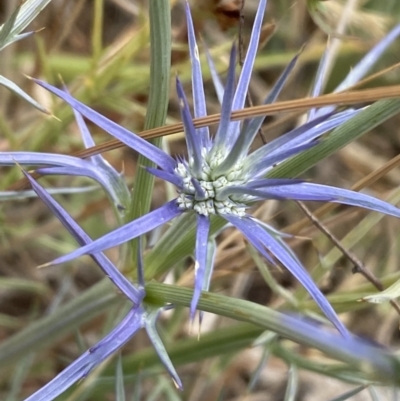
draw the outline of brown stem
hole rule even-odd
[[[376,288],[380,291],[382,291],[385,289],[382,283],[372,272],[368,270],[362,262],[351,252],[344,248],[338,239],[330,232],[328,228],[324,226],[322,222],[315,216],[312,213],[302,202],[298,201],[297,204],[310,220],[320,231],[324,233],[329,240],[334,244],[353,265],[352,272],[354,273],[352,274],[359,273]],[[400,307],[395,300],[391,300],[390,302],[393,307],[400,316]]]

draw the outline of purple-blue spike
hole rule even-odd
[[[328,57],[330,49],[330,40],[328,39],[327,47],[324,52],[320,61],[316,75],[315,80],[311,93],[311,97],[316,97],[321,95],[327,78],[326,74],[327,72],[328,64],[327,64],[329,57]],[[307,121],[311,121],[315,118],[317,110],[316,108],[313,108],[309,111]]]
[[[125,144],[138,152],[160,167],[167,171],[173,171],[176,165],[175,160],[157,147],[112,121],[75,99],[67,93],[51,85],[37,79],[33,79],[37,84],[43,87],[62,99],[72,107],[88,119]]]
[[[205,191],[197,179],[193,178],[192,177],[191,182],[195,190],[195,197],[196,201],[199,201],[207,199],[207,195]]]
[[[224,87],[216,69],[215,65],[208,50],[206,46],[203,46],[205,51],[208,64],[210,70],[211,76],[215,90],[219,103],[222,105],[224,93]]]
[[[155,311],[148,313],[144,322],[145,328],[148,336],[161,361],[173,380],[174,384],[179,390],[183,390],[183,386],[182,382],[173,365],[162,341],[161,340],[156,328],[156,322],[159,315],[162,310],[170,309],[171,306],[166,306],[168,307],[161,308]]]
[[[74,109],[73,110],[73,111],[75,118],[77,124],[83,141],[85,146],[85,148],[87,148],[95,146],[95,143],[85,122],[81,114]],[[101,163],[103,160],[101,155],[96,155],[89,157],[93,160],[96,160]],[[63,87],[64,91],[70,95],[70,93],[66,85],[63,85]]]
[[[101,237],[90,244],[84,246],[66,255],[60,257],[42,266],[64,263],[83,255],[97,253],[121,244],[130,240],[138,237],[168,222],[183,213],[183,210],[179,208],[176,200],[172,200],[159,208]]]
[[[201,291],[209,291],[213,271],[214,263],[216,255],[217,245],[215,239],[208,239],[207,246],[207,256],[206,267],[203,280],[202,287]],[[201,327],[204,315],[204,311],[199,311],[199,327]]]
[[[377,61],[379,61],[382,55],[387,49],[400,35],[400,24],[395,26],[392,30],[359,61],[355,67],[351,69],[351,70],[347,76],[339,85],[333,92],[339,92],[345,90],[349,88],[355,84],[364,77]],[[336,106],[329,106],[318,109],[314,114],[314,116],[318,116],[334,110]]]
[[[300,126],[268,143],[247,156],[245,163],[249,170],[249,173],[258,177],[261,175],[258,172],[258,165],[263,163],[264,158],[269,157],[275,153],[285,151],[313,141],[332,129],[336,128],[360,112],[360,110],[347,110],[336,115],[328,114],[318,117],[311,121],[305,124]]]
[[[248,90],[254,62],[257,52],[262,26],[263,19],[267,3],[267,0],[260,0],[257,10],[256,16],[254,21],[251,35],[250,39],[249,44],[243,66],[239,79],[236,91],[233,102],[233,110],[235,110],[243,108]]]
[[[247,122],[235,144],[235,145],[232,151],[235,152],[235,147],[238,147],[239,157],[243,157],[248,151],[264,120],[266,116],[262,116],[254,118]],[[290,62],[286,67],[272,88],[270,92],[262,104],[270,104],[276,101],[292,71],[296,64],[301,52],[299,52]]]
[[[40,168],[35,171],[42,175],[56,175],[79,176],[84,176],[95,180],[104,188],[108,195],[113,201],[114,205],[120,210],[124,210],[126,209],[129,196],[128,190],[125,184],[120,178],[118,174],[115,174],[107,168],[107,170],[98,165],[94,165],[93,168],[84,170],[78,167],[52,167]]]
[[[61,222],[64,226],[77,241],[81,246],[93,243],[89,236],[84,231],[74,220],[47,192],[47,191],[36,182],[31,175],[22,170],[23,173],[29,181],[32,188],[42,200],[50,209]],[[103,253],[92,254],[91,256],[99,266],[120,291],[126,295],[134,304],[140,304],[144,296],[143,292],[136,289],[129,281],[112,263]]]
[[[218,151],[224,152],[226,148],[226,141],[231,123],[230,119],[232,110],[232,105],[235,88],[235,78],[236,56],[236,48],[235,43],[231,49],[228,74],[222,102],[221,115],[220,123],[215,137],[213,146],[211,150],[211,157]]]
[[[81,114],[74,109],[73,110],[75,118],[77,124],[83,140],[86,149],[87,148],[92,147],[96,145],[84,120],[84,119]],[[98,165],[104,165],[106,162],[101,155],[94,155],[89,158]]]
[[[380,59],[383,54],[387,49],[400,35],[400,24],[398,24],[376,45],[365,55],[349,73],[345,79],[339,85],[335,90],[335,92],[342,91],[350,87],[355,84],[364,77],[373,66]]]
[[[299,179],[287,179],[285,178],[277,179],[261,178],[259,179],[253,180],[246,185],[249,188],[257,189],[260,188],[267,188],[271,186],[279,186],[292,185],[301,183],[305,182],[305,180]]]
[[[275,165],[281,162],[290,158],[295,155],[312,148],[320,143],[317,139],[312,142],[307,143],[288,149],[284,148],[278,152],[272,153],[260,161],[249,170],[248,174],[253,175],[255,179],[255,177],[260,177],[265,175],[267,171],[271,169]]]
[[[75,167],[81,168],[83,170],[90,169],[94,169],[94,166],[88,161],[75,157],[67,155],[39,152],[20,152],[0,152],[0,165],[9,166],[13,166],[17,163],[21,165],[40,166],[52,166]]]
[[[189,108],[188,104],[182,85],[180,81],[177,76],[176,81],[176,88],[179,101],[180,109],[186,137],[186,141],[188,150],[189,160],[192,159],[193,161],[193,168],[196,173],[200,174],[202,166],[202,143],[201,139],[197,134],[193,122]]]
[[[92,369],[98,365],[123,346],[126,342],[130,340],[143,325],[143,311],[140,307],[131,309],[119,325],[110,332],[97,346],[93,347],[87,351],[60,373],[51,381],[29,397],[24,401],[50,401],[54,399],[78,381],[84,379]]]
[[[0,165],[9,166],[13,166],[17,163],[26,166],[52,166],[50,167],[44,167],[38,171],[44,174],[58,174],[69,175],[86,176],[92,178],[100,183],[104,188],[117,206],[126,207],[126,198],[129,194],[125,185],[122,181],[115,181],[120,178],[115,174],[110,174],[110,170],[94,164],[90,161],[67,155],[59,154],[35,152],[0,152]]]
[[[180,189],[182,188],[183,184],[182,178],[178,176],[175,174],[167,172],[166,171],[155,168],[150,167],[146,167],[146,170],[153,175],[163,180],[171,183]]]
[[[280,186],[273,187],[269,186],[264,189],[259,186],[259,191],[265,199],[271,198],[288,199],[306,201],[326,201],[344,204],[352,206],[356,206],[393,216],[400,217],[400,209],[386,202],[374,197],[353,191],[324,185],[305,182],[292,185]]]
[[[207,248],[208,238],[210,227],[210,221],[208,216],[197,215],[197,220],[196,237],[195,254],[195,280],[194,291],[190,307],[190,318],[193,322],[196,312],[197,306],[203,287],[207,262]]]
[[[240,218],[229,214],[226,219],[243,233],[252,245],[264,256],[268,258],[269,256],[266,250],[272,254],[278,260],[291,272],[306,289],[328,318],[345,338],[351,336],[343,324],[338,318],[335,312],[330,304],[318,288],[302,265],[298,264],[296,260],[286,251],[278,241],[265,230],[258,225],[256,221],[250,218]]]
[[[192,71],[192,90],[194,109],[194,116],[197,118],[207,116],[206,104],[200,60],[198,48],[196,41],[193,23],[188,2],[186,2],[185,9],[188,33],[188,40]],[[202,148],[207,146],[209,139],[209,131],[208,127],[201,127],[196,130],[197,135],[199,135]]]
[[[255,58],[257,52],[264,14],[267,3],[267,0],[260,0],[257,11],[246,56],[244,61],[242,70],[239,79],[232,105],[232,110],[237,110],[243,108],[245,103]],[[234,144],[239,134],[240,126],[240,122],[232,122],[227,140],[227,144]]]
[[[387,379],[397,380],[399,363],[395,355],[391,352],[380,345],[367,340],[366,338],[359,337],[354,335],[344,338],[318,322],[311,319],[293,315],[288,315],[280,314],[279,318],[287,327],[288,338],[300,343],[304,343],[322,350],[329,355],[334,357],[338,357],[343,361],[347,361],[352,365],[358,365],[367,369],[371,372],[376,372],[376,374]]]

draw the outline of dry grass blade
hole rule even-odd
[[[369,89],[329,94],[313,98],[305,98],[246,108],[232,112],[232,120],[240,120],[252,117],[282,113],[293,111],[307,110],[313,107],[320,107],[332,105],[340,106],[372,102],[377,100],[400,97],[400,85],[394,85]],[[72,155],[77,157],[84,158],[110,151],[125,146],[122,142],[114,139],[99,145],[73,153]],[[178,133],[183,131],[183,123],[179,123],[143,131],[137,135],[145,139],[150,139],[173,134]],[[220,119],[220,113],[200,118],[194,119],[193,121],[196,128],[212,125],[218,123]],[[26,179],[21,179],[8,188],[8,190],[22,190],[28,186]]]
[[[251,107],[232,112],[232,120],[241,120],[252,117],[282,113],[292,111],[307,110],[313,107],[320,107],[332,105],[348,105],[371,102],[383,99],[400,97],[400,85],[396,85],[355,91],[330,94],[325,95],[314,98],[305,98],[294,100],[279,102],[272,104]],[[183,127],[182,123],[172,124],[154,129],[143,131],[137,135],[146,139],[150,139],[166,135],[178,133],[183,131]],[[125,145],[117,140],[111,140],[103,144],[74,153],[73,155],[84,158],[116,149]],[[220,119],[220,113],[201,118],[194,119],[194,126],[197,128],[212,125],[218,123]]]
[[[324,233],[327,238],[333,243],[335,247],[339,249],[342,253],[353,265],[352,273],[356,274],[354,273],[359,273],[367,280],[377,289],[382,292],[385,288],[381,281],[351,252],[345,248],[332,232],[312,213],[310,211],[302,202],[296,202],[300,209],[305,213],[307,217],[320,231]],[[400,316],[400,307],[395,300],[391,300],[390,303],[397,313]]]

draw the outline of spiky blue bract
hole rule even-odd
[[[174,367],[171,361],[163,343],[157,331],[156,324],[158,318],[161,312],[165,310],[171,309],[169,305],[165,307],[151,310],[152,309],[147,310],[146,318],[144,321],[144,326],[148,336],[160,359],[164,366],[167,370],[173,380],[176,387],[182,391],[183,387],[181,380]]]
[[[221,108],[221,117],[219,126],[213,142],[213,146],[211,152],[211,157],[215,157],[216,153],[218,153],[223,147],[226,141],[226,136],[229,131],[230,126],[231,122],[230,117],[231,117],[232,107],[233,98],[235,90],[235,78],[236,56],[236,46],[233,44],[230,56],[230,62],[228,72],[227,80],[222,99]]]
[[[251,143],[264,118],[256,117],[243,123],[230,121],[230,115],[232,111],[243,107],[248,89],[259,40],[266,1],[262,0],[259,4],[248,50],[236,90],[234,89],[235,47],[232,48],[228,77],[225,88],[221,87],[221,81],[212,66],[211,70],[218,97],[222,103],[221,121],[214,140],[208,138],[208,131],[195,129],[182,84],[177,79],[177,90],[186,136],[188,151],[188,160],[175,160],[128,131],[56,88],[42,82],[40,84],[64,100],[90,120],[114,136],[153,161],[160,167],[149,171],[177,186],[178,197],[160,208],[110,233],[79,249],[52,262],[57,263],[68,261],[83,254],[100,252],[141,235],[185,212],[197,213],[198,224],[195,254],[196,274],[194,297],[189,312],[193,318],[201,289],[207,289],[212,271],[207,253],[210,244],[206,239],[209,215],[218,214],[237,227],[270,263],[280,262],[301,282],[325,314],[344,336],[348,337],[348,333],[330,305],[299,261],[284,243],[278,232],[266,228],[265,224],[246,215],[250,203],[258,200],[275,199],[303,199],[321,201],[330,201],[362,207],[400,217],[399,209],[380,200],[350,191],[292,180],[277,181],[264,179],[265,175],[274,165],[314,145],[322,135],[344,123],[357,114],[359,110],[351,109],[337,113],[334,108],[326,109],[313,119],[265,145],[252,153],[248,154]],[[203,116],[205,112],[204,96],[198,52],[188,8],[187,6],[189,46],[192,64],[194,98],[194,116]],[[276,100],[297,60],[297,55],[285,70],[265,102],[271,102]],[[374,52],[371,57],[376,59],[378,53]],[[364,63],[371,64],[368,57]]]
[[[38,170],[42,174],[50,174],[48,175],[58,174],[78,176],[85,176],[96,180],[105,190],[116,206],[123,208],[127,207],[127,198],[129,195],[126,185],[121,179],[117,179],[109,168],[96,164],[94,164],[90,161],[71,156],[60,154],[40,152],[20,152],[0,152],[0,166],[13,166],[17,163],[26,166],[48,166]]]
[[[400,35],[400,24],[397,25],[378,43],[354,66],[343,81],[338,86],[333,92],[338,92],[346,90],[354,85],[365,76],[380,58],[387,49]],[[313,97],[320,95],[323,89],[323,86],[326,80],[326,73],[329,68],[328,64],[330,48],[329,44],[321,60],[317,73],[315,81],[315,85],[312,92]],[[334,106],[328,106],[317,110],[313,109],[310,112],[308,118],[309,120],[322,115],[334,109]]]
[[[210,221],[208,216],[198,215],[197,218],[196,241],[195,248],[195,286],[190,308],[190,314],[191,320],[193,320],[201,293],[205,279],[206,273],[207,261],[208,241],[210,226]]]
[[[79,381],[86,378],[92,370],[126,344],[141,328],[145,328],[153,345],[163,364],[171,376],[177,388],[181,390],[183,389],[182,383],[174,367],[156,330],[156,320],[159,314],[159,310],[147,312],[141,304],[130,309],[127,314],[119,324],[105,337],[95,345],[90,348],[82,355],[72,363],[52,380],[29,397],[24,401],[51,401]]]
[[[93,347],[88,350],[81,356],[72,363],[51,381],[29,397],[24,401],[50,401],[54,399],[80,380],[86,378],[90,371],[119,349],[134,336],[139,329],[143,326],[143,322],[144,312],[141,306],[131,309],[122,321],[109,334]]]
[[[173,171],[176,166],[176,161],[170,156],[155,146],[112,121],[75,99],[70,94],[40,80],[32,79],[38,84],[56,95],[68,103],[72,107],[88,119],[96,123],[100,127],[115,137],[128,146],[137,151],[163,169],[167,171]]]
[[[192,80],[192,88],[195,116],[196,118],[203,117],[207,115],[205,95],[203,88],[203,81],[198,47],[196,41],[193,22],[191,16],[189,4],[186,1],[185,10],[188,32],[188,40],[191,64]],[[209,127],[202,127],[197,130],[197,134],[202,147],[206,147],[209,142]]]
[[[258,48],[262,25],[264,15],[267,4],[267,0],[260,0],[257,11],[251,35],[249,44],[241,73],[238,82],[237,88],[233,99],[232,110],[240,109],[244,107],[245,101],[247,94],[251,77],[253,67]],[[236,141],[240,131],[240,122],[233,122],[229,131],[227,132],[225,146],[227,150],[230,150],[233,145]]]
[[[78,249],[70,254],[62,256],[50,263],[51,264],[57,264],[66,262],[82,255],[98,253],[100,248],[104,250],[121,244],[127,241],[138,237],[168,222],[174,218],[180,215],[183,211],[180,209],[175,200],[174,200],[167,203],[158,209],[149,213],[144,216],[133,221],[109,233],[97,240]]]
[[[228,221],[240,230],[248,240],[267,260],[271,260],[272,255],[284,265],[298,280],[302,284],[317,303],[331,322],[336,326],[343,336],[348,336],[349,334],[347,330],[338,318],[333,308],[318,288],[302,265],[288,253],[286,249],[271,235],[259,225],[255,219],[248,217],[227,216]]]
[[[286,324],[293,329],[296,334],[296,341],[302,343],[302,338],[307,339],[306,343],[312,345],[330,355],[334,356],[343,361],[347,361],[352,365],[368,371],[378,377],[385,379],[389,382],[394,381],[398,382],[398,374],[400,367],[399,361],[390,350],[387,350],[379,344],[373,343],[361,337],[352,334],[345,338],[330,330],[319,323],[310,319],[299,318],[299,316],[280,314],[280,319]]]
[[[86,377],[90,371],[119,349],[136,334],[140,328],[145,328],[154,347],[162,362],[178,388],[182,390],[182,383],[174,367],[156,330],[156,320],[163,308],[155,308],[149,307],[143,303],[145,295],[142,253],[138,252],[138,288],[128,281],[104,254],[96,253],[91,256],[115,285],[127,298],[133,305],[123,320],[103,339],[87,351],[70,365],[48,384],[31,396],[27,400],[43,400],[50,401],[62,393],[78,381]],[[63,208],[27,173],[23,172],[34,190],[60,221],[81,245],[92,243],[91,239]]]
[[[33,179],[30,174],[23,171],[24,175],[29,181],[34,191],[49,208],[81,246],[92,243],[92,240],[67,212],[50,196],[51,195]],[[98,265],[122,293],[136,305],[140,304],[144,296],[144,291],[137,290],[129,281],[113,264],[104,254],[99,253],[91,255]]]
[[[103,155],[94,155],[89,158],[91,162],[97,166],[100,171],[104,171],[107,175],[110,182],[118,196],[122,207],[125,209],[130,202],[130,192],[121,174],[114,169],[108,161],[104,159]],[[83,141],[86,148],[92,147],[96,145],[85,122],[81,114],[74,109],[74,113],[75,119],[79,129]]]

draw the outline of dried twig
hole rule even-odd
[[[359,273],[376,288],[380,291],[382,291],[385,289],[382,283],[372,272],[368,270],[362,262],[351,252],[342,246],[340,242],[329,230],[302,202],[298,201],[297,204],[300,208],[306,215],[311,222],[322,232],[326,235],[326,236],[342,253],[353,265],[353,269],[352,270],[353,274]],[[390,302],[393,307],[400,316],[400,307],[395,300],[391,300]]]

